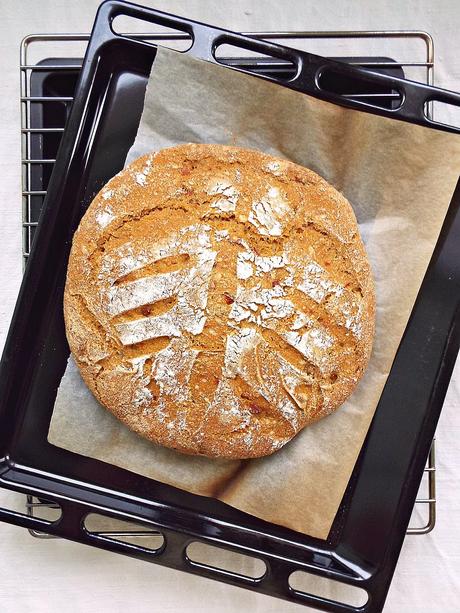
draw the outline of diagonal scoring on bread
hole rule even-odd
[[[159,273],[172,272],[179,270],[190,261],[190,255],[186,253],[176,255],[168,256],[160,259],[150,264],[137,268],[130,272],[118,278],[113,283],[117,285],[128,283],[144,277],[152,276]]]

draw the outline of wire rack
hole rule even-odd
[[[57,57],[56,48],[64,44],[72,47],[85,45],[89,38],[89,34],[37,34],[28,36],[22,41],[20,53],[21,101],[21,133],[23,265],[27,263],[40,211],[46,192],[46,185],[36,185],[44,182],[43,175],[49,176],[55,158],[35,157],[30,153],[38,148],[32,146],[32,138],[36,144],[46,135],[54,134],[57,139],[64,130],[65,117],[60,124],[45,128],[35,125],[32,110],[36,104],[43,110],[57,104],[65,106],[65,116],[73,100],[72,96],[55,95],[39,96],[32,95],[31,82],[33,75],[43,71],[56,73],[80,69],[82,60],[72,60],[72,64],[48,58]],[[433,84],[434,72],[434,51],[432,39],[427,33],[418,31],[339,31],[321,32],[293,31],[289,32],[267,32],[245,33],[253,37],[277,40],[288,40],[290,45],[307,45],[308,50],[330,56],[363,56],[367,54],[354,51],[360,42],[368,42],[372,48],[371,58],[383,55],[382,51],[386,51],[386,43],[396,41],[399,45],[396,55],[391,55],[392,60],[386,56],[374,61],[357,61],[352,63],[374,69],[402,67],[407,77]],[[436,483],[435,444],[433,440],[407,534],[426,534],[434,528],[436,519]],[[110,535],[128,542],[134,538],[155,536],[156,531],[114,528],[106,517],[107,524],[94,532],[100,536]],[[188,37],[180,33],[148,33],[136,32],[134,36],[156,43],[174,47]],[[26,502],[26,511],[29,516],[45,516],[53,512],[55,505],[28,495]],[[47,62],[41,62],[35,58],[37,48],[45,43],[52,48],[46,52]],[[29,530],[32,536],[39,538],[57,538],[34,530]],[[84,47],[73,58],[82,57]],[[402,62],[402,56],[408,53],[409,57]],[[319,49],[311,49],[316,45]]]

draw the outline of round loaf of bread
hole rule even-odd
[[[64,306],[68,342],[83,379],[103,406],[144,438],[187,453],[230,458],[251,458],[270,454],[288,442],[300,429],[335,410],[352,393],[368,362],[373,340],[375,302],[372,275],[352,208],[346,199],[317,174],[296,164],[255,151],[228,146],[187,144],[140,157],[108,182],[91,203],[75,234],[68,267]]]

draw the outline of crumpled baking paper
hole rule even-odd
[[[188,456],[143,440],[101,407],[84,384],[71,358],[57,394],[48,437],[50,443],[85,456],[95,458],[197,494],[214,497],[255,516],[319,538],[326,539],[364,440],[430,258],[459,175],[460,167],[460,138],[450,134],[335,106],[264,80],[159,47],[148,84],[139,130],[127,162],[147,152],[185,142],[231,144],[260,150],[304,165],[319,173],[348,198],[355,211],[375,277],[377,300],[376,333],[372,357],[366,372],[352,396],[336,412],[302,431],[288,444],[270,457],[240,462]]]

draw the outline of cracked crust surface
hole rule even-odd
[[[74,236],[64,296],[64,314],[69,345],[85,382],[102,404],[137,433],[157,443],[185,452],[213,457],[242,458],[265,456],[285,445],[300,429],[337,409],[352,392],[367,365],[373,341],[375,302],[372,274],[349,201],[317,174],[293,163],[252,150],[226,146],[188,144],[167,149],[141,157],[108,182],[91,203]]]

